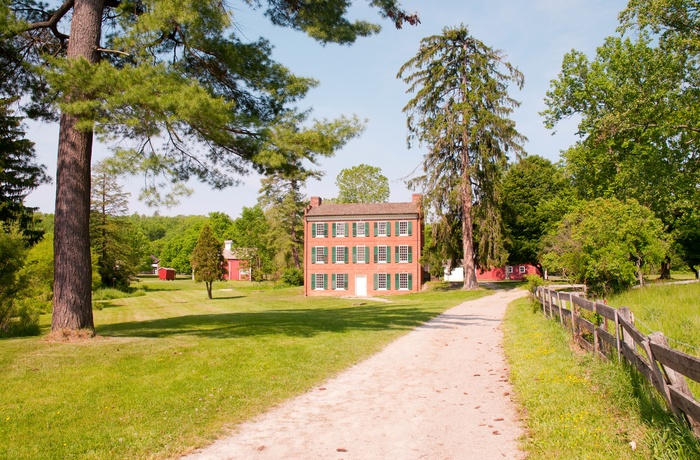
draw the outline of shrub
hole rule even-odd
[[[284,270],[281,277],[281,281],[286,284],[292,286],[303,286],[304,282],[303,271],[302,269],[293,268],[289,268]]]
[[[534,274],[524,276],[526,282],[525,286],[533,297],[535,295],[536,291],[539,286],[543,286],[550,283],[538,275]]]

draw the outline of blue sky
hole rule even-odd
[[[309,181],[306,192],[308,196],[334,197],[337,193],[335,178],[341,169],[364,163],[379,167],[390,182],[392,201],[410,201],[411,194],[403,180],[420,166],[424,151],[417,146],[408,149],[406,143],[406,118],[402,110],[412,95],[405,93],[407,85],[395,77],[401,65],[416,54],[421,38],[440,33],[443,28],[466,24],[472,35],[492,47],[502,50],[510,62],[526,76],[523,91],[513,87],[510,95],[523,103],[513,114],[519,131],[529,139],[525,146],[526,152],[558,161],[560,152],[575,142],[575,122],[567,122],[558,127],[556,135],[544,128],[540,113],[544,108],[544,97],[551,81],[560,71],[563,55],[573,48],[592,55],[605,37],[614,34],[618,24],[617,15],[627,5],[625,0],[492,0],[487,2],[474,0],[403,0],[406,11],[418,13],[422,24],[397,30],[390,23],[381,21],[376,12],[359,1],[352,11],[353,16],[381,23],[383,29],[380,34],[359,40],[352,46],[328,45],[324,47],[300,33],[270,25],[265,18],[242,7],[234,10],[234,20],[242,37],[253,40],[261,36],[268,38],[274,46],[273,57],[297,74],[317,79],[320,83],[299,106],[313,109],[313,118],[330,118],[354,114],[367,121],[364,133],[349,143],[331,159],[325,159],[320,167],[327,172],[321,181]],[[235,219],[244,206],[254,206],[258,197],[259,177],[251,175],[243,178],[244,185],[215,192],[206,185],[194,182],[189,184],[196,191],[175,207],[157,209],[161,215],[194,214],[205,215],[213,211],[225,212]],[[29,123],[28,137],[35,142],[38,160],[46,165],[50,174],[55,177],[58,126],[54,125]],[[29,195],[25,204],[39,207],[42,212],[54,212],[55,185],[45,185]],[[151,215],[155,210],[135,200],[143,178],[135,177],[121,180],[125,190],[132,193],[129,211]],[[97,146],[92,161],[98,161],[109,154],[108,146]]]

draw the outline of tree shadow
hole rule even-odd
[[[239,337],[274,335],[285,335],[293,337],[311,337],[324,332],[340,333],[356,330],[412,329],[436,316],[438,312],[422,309],[416,304],[397,307],[382,305],[350,306],[351,307],[270,310],[261,312],[190,315],[146,321],[130,322],[97,326],[96,330],[99,335],[111,337],[148,337],[159,338],[179,335],[223,339]]]

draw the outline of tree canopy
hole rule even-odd
[[[334,201],[338,203],[383,203],[389,200],[390,193],[389,182],[386,176],[383,175],[380,168],[371,166],[366,164],[362,164],[341,170],[336,179],[336,185],[338,188],[338,196]]]
[[[698,18],[697,2],[683,0],[632,0],[622,15],[621,32],[633,31],[633,35],[608,37],[590,61],[583,53],[573,50],[565,56],[559,76],[552,83],[546,99],[545,124],[552,128],[563,119],[576,115],[581,117],[578,127],[581,140],[564,154],[567,166],[579,195],[585,199],[613,196],[623,200],[633,198],[651,209],[663,222],[668,233],[674,235],[676,252],[692,267],[700,257],[696,237],[685,223],[693,220],[692,214],[700,205],[700,158],[697,154],[700,144],[699,106],[700,94],[697,89],[700,81]],[[669,276],[668,257],[662,267],[662,276]]]
[[[41,3],[34,0],[6,0],[0,3],[0,23],[5,26],[0,37],[0,56],[12,65],[3,70],[10,81],[25,78],[33,84],[8,86],[8,91],[33,90],[32,98],[55,119],[60,113],[55,226],[55,290],[52,329],[94,328],[91,311],[89,226],[90,172],[93,132],[105,140],[122,140],[115,154],[126,172],[143,172],[151,179],[142,197],[154,203],[161,199],[162,185],[175,184],[172,190],[181,192],[183,182],[193,177],[220,188],[234,184],[250,169],[269,173],[277,168],[259,154],[274,126],[297,115],[295,105],[317,82],[294,74],[271,58],[271,44],[263,38],[248,43],[235,34],[231,6],[221,1],[188,1],[154,0],[133,2],[105,0],[66,0],[62,3]],[[261,11],[275,24],[300,30],[324,43],[347,43],[379,31],[377,24],[347,19],[352,2],[335,0],[319,3],[288,0],[253,0],[245,4]],[[398,26],[418,23],[417,17],[405,13],[396,0],[372,0],[369,4]]]
[[[436,229],[442,228],[443,235],[453,235],[455,225],[461,226],[462,240],[461,254],[453,247],[448,248],[453,265],[461,256],[464,262],[465,288],[476,288],[476,264],[483,266],[499,265],[505,261],[498,187],[509,153],[518,156],[523,152],[521,143],[526,139],[516,130],[514,121],[508,117],[519,103],[508,95],[508,86],[511,82],[520,88],[524,82],[522,74],[506,60],[501,52],[493,49],[470,35],[465,25],[453,28],[444,28],[442,34],[422,38],[418,53],[403,65],[398,74],[409,86],[408,92],[416,93],[406,106],[409,148],[413,142],[426,145],[428,149],[423,161],[423,174],[408,182],[412,188],[421,188],[433,214],[438,218]],[[474,246],[473,226],[479,227],[478,247]]]
[[[223,244],[215,237],[209,224],[205,224],[200,233],[191,257],[191,263],[194,273],[194,278],[196,282],[204,282],[206,287],[208,298],[212,300],[212,290],[213,282],[223,280],[226,273],[227,273],[226,264],[223,254]]]

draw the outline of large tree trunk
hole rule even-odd
[[[473,234],[473,226],[471,213],[472,207],[472,192],[470,174],[470,165],[466,141],[465,138],[462,154],[462,174],[460,187],[460,191],[462,203],[462,231],[463,255],[464,277],[464,289],[474,289],[478,288],[474,253]]]
[[[665,280],[671,279],[671,275],[670,270],[671,260],[669,256],[666,256],[662,262],[661,264],[660,273],[659,279],[667,279]]]
[[[91,300],[91,282],[92,278],[89,233],[90,189],[90,175],[93,132],[74,129],[79,118],[65,113],[61,114],[56,181],[55,231],[54,250],[54,303],[52,319],[52,330],[85,328],[94,329]],[[101,34],[101,23],[105,0],[75,0],[67,55],[69,59],[84,59],[96,64],[99,55],[97,50]]]

